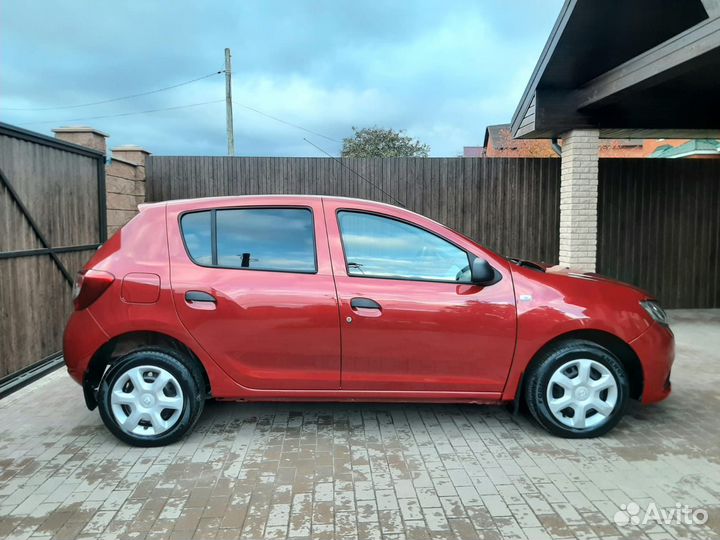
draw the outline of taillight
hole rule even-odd
[[[72,297],[74,305],[76,310],[81,310],[86,308],[96,301],[114,281],[114,276],[108,272],[90,269],[83,273],[78,274],[73,286]]]

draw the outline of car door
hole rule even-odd
[[[304,199],[299,205],[290,198],[279,198],[269,207],[265,199],[243,201],[242,206],[231,201],[212,208],[177,209],[169,204],[167,217],[170,243],[172,289],[178,316],[189,332],[221,368],[239,384],[252,389],[294,390],[301,389],[338,389],[340,382],[340,347],[338,309],[320,200]]]
[[[358,202],[351,204],[339,200],[325,199],[325,209],[337,292],[341,310],[342,368],[341,383],[343,390],[363,390],[399,392],[501,392],[508,374],[515,346],[516,314],[511,275],[506,263],[499,257],[487,254],[463,237],[429,220],[403,210]],[[489,286],[479,286],[469,283],[469,260],[478,255],[485,257],[498,272],[499,281]]]

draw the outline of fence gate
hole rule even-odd
[[[0,352],[0,396],[58,366],[61,361],[62,334],[66,320],[72,309],[71,292],[74,276],[106,237],[105,180],[105,155],[96,151],[0,123]]]

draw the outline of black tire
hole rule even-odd
[[[630,389],[630,383],[628,375],[620,360],[608,350],[596,343],[584,340],[568,340],[550,348],[540,354],[533,362],[525,378],[525,400],[530,412],[540,425],[552,434],[566,438],[591,438],[605,434],[618,423],[626,411]],[[615,405],[602,422],[597,425],[580,429],[566,425],[557,418],[549,408],[547,393],[550,380],[554,373],[568,362],[581,359],[589,359],[606,367],[610,375],[615,379],[617,394]],[[570,409],[564,414],[561,410],[560,415],[572,418],[575,414],[569,415]],[[588,419],[596,413],[591,409],[586,413]],[[592,372],[597,376],[598,372],[593,369]]]
[[[199,418],[204,406],[205,396],[203,376],[193,361],[176,351],[147,348],[133,351],[124,356],[112,365],[101,381],[98,392],[98,406],[101,417],[106,426],[116,437],[133,446],[152,447],[168,445],[180,439],[193,428]],[[112,411],[111,390],[119,378],[132,369],[140,366],[145,366],[161,368],[173,376],[182,389],[182,408],[175,423],[168,430],[156,435],[145,435],[130,433],[121,427]]]

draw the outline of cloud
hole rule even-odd
[[[236,148],[239,155],[323,155],[303,140],[305,136],[331,153],[339,153],[340,144],[312,135],[242,107],[247,106],[338,140],[351,134],[350,128],[375,125],[401,129],[431,145],[431,156],[457,156],[465,145],[479,144],[487,124],[509,121],[561,5],[560,0],[537,0],[515,4],[498,0],[445,2],[422,0],[415,2],[258,1],[236,2],[155,1],[130,2],[119,5],[83,0],[68,2],[38,0],[31,2],[5,2],[0,8],[0,107],[46,107],[95,101],[171,85],[222,69],[224,47],[233,49]],[[110,145],[138,144],[157,154],[222,155],[225,151],[225,111],[223,103],[146,114],[88,120],[73,120],[219,100],[225,96],[222,75],[142,98],[78,109],[29,112],[0,110],[1,120],[43,132],[64,124],[88,124],[111,134]]]

